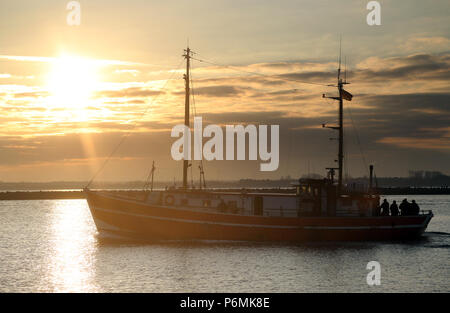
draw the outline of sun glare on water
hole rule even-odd
[[[48,77],[47,86],[50,93],[49,104],[54,107],[59,107],[68,109],[74,112],[81,112],[87,107],[98,84],[97,71],[97,66],[94,60],[73,56],[63,55],[53,61],[51,70]]]

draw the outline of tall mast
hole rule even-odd
[[[338,194],[342,194],[343,168],[344,150],[343,117],[343,99],[350,101],[353,96],[349,93],[343,89],[343,85],[348,84],[346,80],[342,80],[341,75],[341,46],[340,44],[339,63],[337,79],[337,85],[339,96],[337,97],[327,97],[324,93],[323,97],[333,99],[339,101],[339,119],[338,126],[327,126],[324,124],[321,126],[339,131],[338,139],[339,143],[338,154],[338,188]],[[328,168],[334,175],[334,168]]]
[[[186,59],[186,74],[184,74],[185,86],[185,124],[190,130],[190,60],[192,53],[189,47],[183,51],[186,53],[183,55]],[[184,159],[183,164],[183,188],[187,190],[187,173],[189,165],[189,160]],[[188,149],[188,134],[185,134],[184,139],[185,137],[184,149]]]

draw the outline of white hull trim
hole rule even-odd
[[[187,223],[201,224],[216,225],[226,226],[239,227],[250,227],[263,228],[286,229],[298,229],[302,227],[296,226],[270,225],[249,224],[245,224],[227,223],[219,222],[201,221],[184,219],[170,218],[156,216],[139,214],[133,213],[125,213],[120,211],[116,211],[102,208],[95,207],[92,209],[96,210],[116,214],[126,215],[151,219],[155,219],[169,221]]]

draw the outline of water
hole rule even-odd
[[[107,243],[99,239],[85,200],[0,201],[0,292],[361,292],[450,292],[450,196],[414,196],[423,209],[432,209],[435,214],[423,239],[418,241],[402,243],[336,243],[292,244],[234,243],[207,242],[189,243],[175,242],[143,245]],[[373,260],[381,263],[381,286],[367,286],[366,277],[369,272],[366,268],[367,263]],[[388,196],[389,200],[402,200],[404,196]]]

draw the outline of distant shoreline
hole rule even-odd
[[[450,187],[382,187],[377,189],[378,193],[384,195],[450,195]]]
[[[85,195],[83,191],[79,190],[67,190],[61,191],[55,190],[53,191],[0,191],[0,200],[52,200],[75,199],[85,199]],[[382,188],[378,188],[378,193],[382,195],[450,195],[450,187],[434,187],[430,188],[418,187],[384,187]]]

